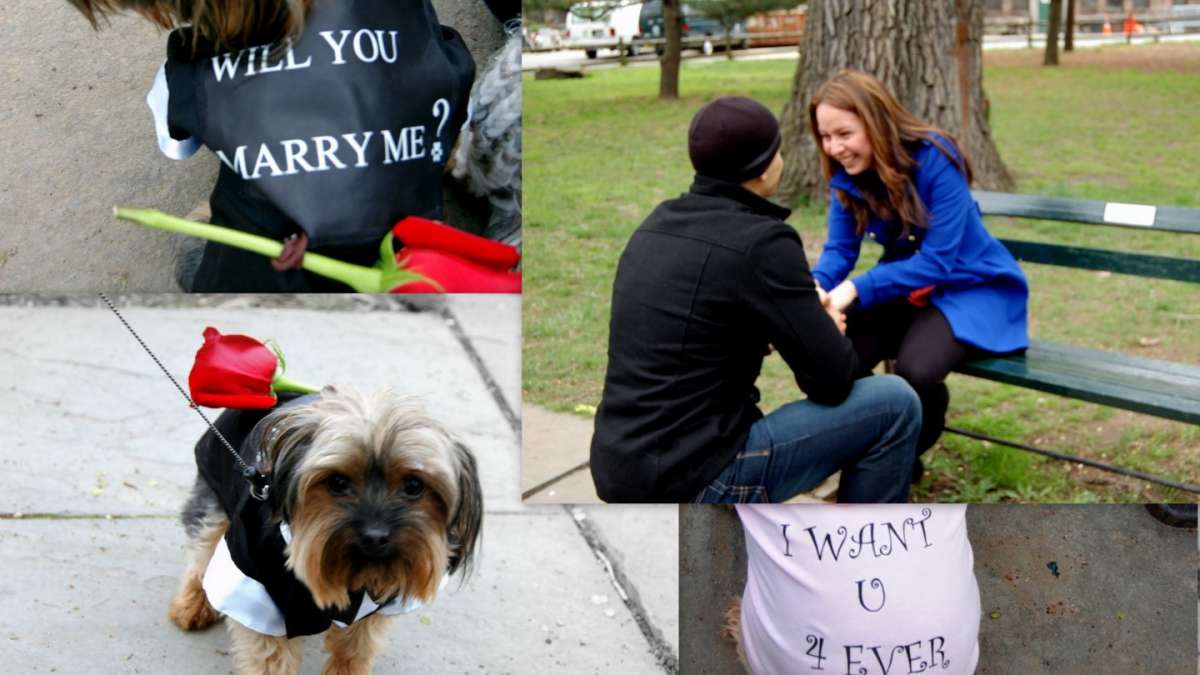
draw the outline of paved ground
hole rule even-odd
[[[1043,673],[1093,675],[1148,673],[1190,675],[1196,671],[1197,530],[1169,528],[1155,520],[1140,506],[979,505],[968,508],[968,520],[982,602],[980,673],[1009,674]],[[744,585],[746,564],[741,529],[731,508],[693,507],[681,510],[680,569],[681,673],[742,673],[731,644],[718,638],[724,611]],[[1055,561],[1060,574],[1056,578],[1046,566]]]
[[[170,273],[175,249],[172,236],[114,220],[111,214],[113,205],[154,207],[179,216],[188,213],[212,191],[218,166],[216,157],[206,150],[185,161],[171,161],[159,153],[145,96],[165,55],[165,35],[140,18],[118,17],[98,33],[65,1],[50,2],[6,2],[0,14],[0,140],[0,292],[83,292],[101,289],[129,292],[176,292]],[[503,39],[499,24],[478,0],[435,0],[440,20],[461,30],[480,64]]]
[[[595,509],[521,505],[518,492],[519,298],[466,296],[416,312],[388,297],[153,297],[115,298],[126,317],[177,377],[185,377],[204,326],[277,339],[286,351],[290,376],[309,383],[350,382],[365,389],[387,384],[423,398],[431,411],[472,446],[480,463],[487,510],[480,566],[463,588],[446,592],[424,611],[398,618],[376,672],[599,673],[673,673],[678,654],[676,509],[672,508]],[[194,474],[190,446],[205,427],[108,310],[88,298],[0,296],[0,423],[6,430],[0,454],[5,486],[0,497],[0,629],[6,672],[221,673],[229,671],[227,639],[221,629],[185,635],[166,621],[165,610],[181,570],[183,535],[175,516]],[[319,640],[307,640],[305,674],[320,671]]]
[[[571,504],[600,503],[588,466],[593,425],[592,417],[553,412],[533,404],[525,403],[522,430],[521,481],[521,494],[528,503],[567,503]],[[819,503],[837,493],[837,473],[812,492],[795,496],[789,503]]]

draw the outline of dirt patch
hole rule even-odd
[[[1166,44],[1132,45],[1115,45],[1096,48],[1083,48],[1070,52],[1059,52],[1060,68],[1122,68],[1148,72],[1172,72],[1200,74],[1200,43],[1172,43]],[[983,58],[985,66],[1018,66],[1041,67],[1044,52],[1040,49],[1019,50],[989,50],[984,52]]]

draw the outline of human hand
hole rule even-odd
[[[829,293],[828,304],[829,308],[844,312],[857,298],[857,289],[851,280],[847,279],[841,283]]]
[[[846,330],[846,318],[844,312],[841,311],[827,305],[826,311],[835,324],[841,334],[845,336]]]
[[[283,243],[283,250],[277,258],[272,259],[270,264],[275,271],[281,272],[301,268],[308,241],[307,235],[303,233],[288,236]]]
[[[816,289],[820,303],[827,308],[829,305],[829,295],[820,285],[816,285]]]

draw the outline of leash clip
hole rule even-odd
[[[270,495],[270,484],[264,476],[252,467],[247,466],[243,469],[242,474],[250,484],[249,493],[251,497],[258,501],[263,502],[267,501]]]

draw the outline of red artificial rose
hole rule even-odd
[[[410,281],[394,287],[390,293],[506,293],[513,294],[521,292],[521,273],[491,267],[441,250],[407,247],[397,254],[397,260],[401,268],[424,276],[431,281]]]
[[[277,399],[272,386],[278,365],[278,358],[275,352],[261,341],[245,335],[221,335],[214,327],[207,327],[204,332],[204,343],[197,353],[188,380],[192,400],[199,405],[217,408],[263,409],[274,406]]]
[[[406,248],[435,250],[451,254],[483,266],[501,270],[510,270],[518,264],[521,256],[515,247],[478,236],[438,222],[414,216],[409,216],[398,222],[393,229],[393,234]]]

